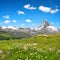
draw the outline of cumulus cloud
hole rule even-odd
[[[3,23],[7,24],[10,23],[10,20],[7,20]]]
[[[50,13],[53,14],[59,11],[59,9],[54,9],[56,10],[51,10]]]
[[[14,24],[16,21],[17,20],[13,20]]]
[[[33,7],[29,4],[25,5],[24,4],[24,8],[31,10],[35,10],[36,8],[37,7]]]
[[[24,15],[25,13],[22,11],[17,11],[20,16],[20,14]]]
[[[8,19],[9,19],[9,15],[5,15],[7,16],[3,16],[3,18]]]
[[[44,12],[48,13],[48,12],[52,14],[56,13],[60,10],[59,9],[55,9],[53,11],[50,7],[40,6],[39,5],[39,10],[43,11]]]
[[[50,12],[51,8],[42,6],[39,6],[39,10],[40,10],[44,12]]]
[[[24,21],[28,23],[32,22],[30,19],[27,19]]]

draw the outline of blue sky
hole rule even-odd
[[[60,0],[0,0],[0,26],[10,26],[25,27],[39,27],[43,20],[46,19],[47,19],[47,21],[51,24],[55,25],[55,26],[60,28]]]

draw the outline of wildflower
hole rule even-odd
[[[37,43],[33,43],[33,45],[37,45]]]
[[[53,51],[53,49],[51,48],[48,49],[51,51]]]
[[[58,49],[58,53],[60,53],[60,49]]]
[[[27,50],[27,46],[26,45],[22,47],[25,48],[23,49]]]
[[[4,51],[0,50],[0,54],[4,53],[2,52]]]

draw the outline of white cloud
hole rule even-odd
[[[17,11],[19,15],[22,14],[24,15],[25,13],[22,11]]]
[[[14,24],[16,21],[17,20],[13,20]]]
[[[27,19],[24,21],[28,23],[32,22],[30,19]]]
[[[50,13],[53,14],[59,11],[59,9],[54,9],[56,10],[51,10]]]
[[[50,12],[51,8],[46,7],[42,6],[39,6],[39,10],[43,11],[44,12]]]
[[[10,23],[10,20],[7,20],[3,23],[7,24]]]
[[[35,10],[37,8],[35,7],[31,7],[31,5],[29,4],[25,5],[24,4],[24,8],[31,10]]]
[[[49,7],[41,6],[39,6],[39,10],[43,11],[44,12],[48,13],[48,12],[52,14],[56,13],[60,10],[58,9],[53,10]]]
[[[3,16],[3,18],[8,19],[9,19],[9,15],[5,15],[7,16]]]

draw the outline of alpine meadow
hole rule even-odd
[[[0,60],[60,60],[60,0],[47,0],[49,1],[45,0],[0,0]]]

